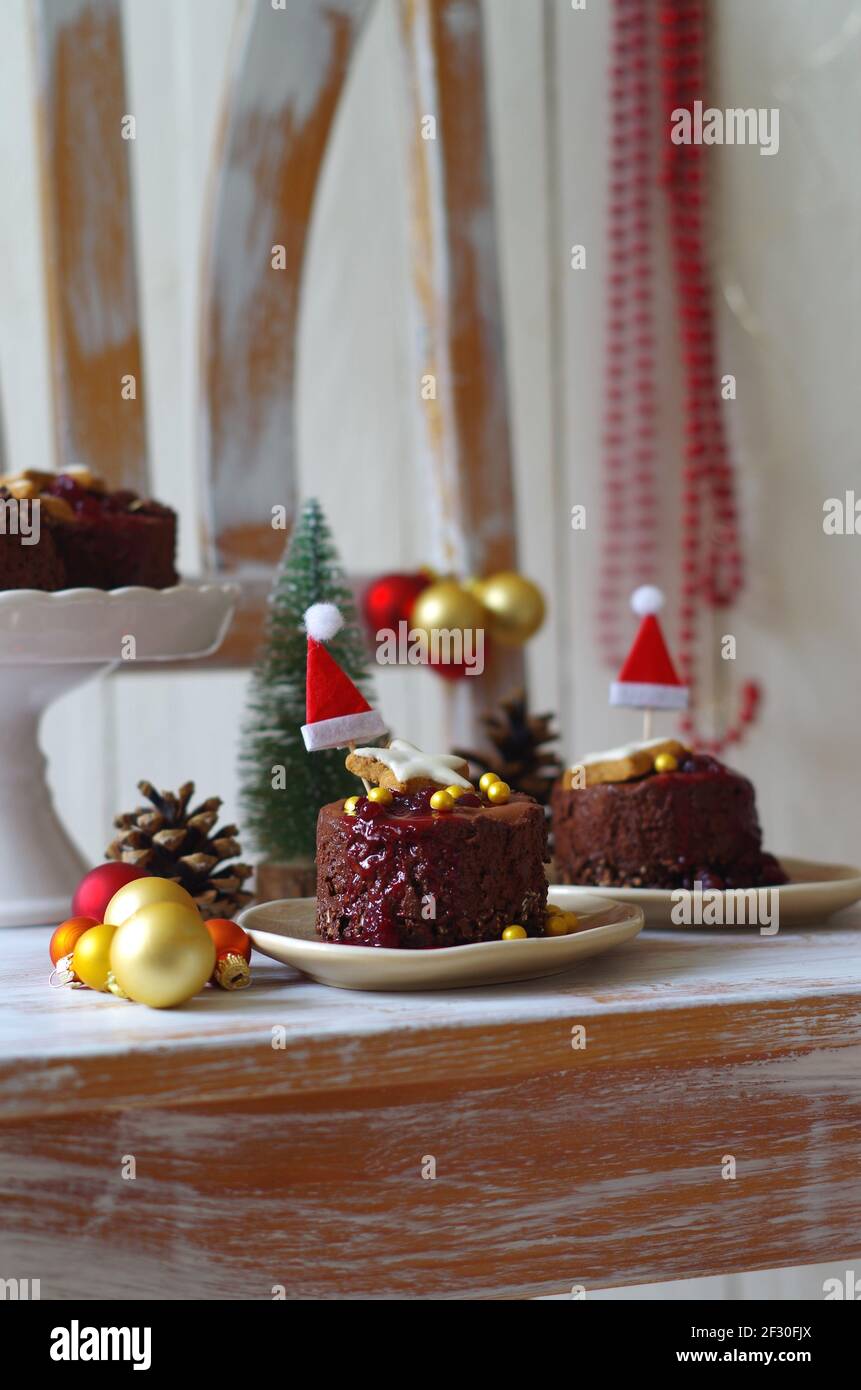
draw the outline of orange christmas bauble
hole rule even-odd
[[[234,921],[225,919],[207,919],[204,924],[212,937],[217,953],[228,951],[243,957],[246,961],[250,960],[252,945],[251,940],[247,933]]]
[[[59,960],[72,954],[79,938],[91,927],[99,924],[98,918],[87,916],[77,916],[66,920],[58,926],[52,935],[49,946],[51,962],[56,966]]]

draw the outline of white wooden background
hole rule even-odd
[[[742,611],[725,628],[737,635],[740,673],[764,679],[766,716],[736,761],[756,779],[770,846],[781,851],[858,862],[857,711],[861,537],[822,535],[822,502],[859,484],[856,394],[861,373],[861,280],[856,256],[861,218],[857,141],[861,104],[857,75],[861,8],[847,0],[720,0],[718,105],[780,107],[780,153],[768,159],[744,147],[711,151],[718,168],[722,369],[736,374],[740,393],[730,409],[740,465],[750,580]],[[569,756],[633,732],[636,717],[606,709],[606,673],[595,665],[590,606],[597,559],[608,3],[594,0],[579,12],[564,0],[485,0],[522,568],[545,586],[552,598],[551,621],[528,651],[534,703],[559,710]],[[426,511],[411,468],[407,216],[402,165],[405,104],[393,0],[378,0],[341,111],[319,198],[304,301],[299,381],[299,485],[322,498],[348,568],[365,571],[421,563]],[[195,470],[200,247],[212,149],[239,0],[125,0],[129,105],[138,123],[132,154],[145,341],[145,385],[155,494],[181,511],[181,567],[193,574],[199,559]],[[235,813],[237,731],[246,677],[172,672],[161,675],[128,674],[72,694],[51,712],[44,733],[58,803],[88,857],[99,859],[114,809],[132,804],[140,776],[168,786],[193,776],[204,793],[220,792]],[[25,0],[4,0],[0,13],[0,387],[9,461],[17,467],[51,464],[46,330],[37,201],[33,66]],[[440,688],[430,673],[382,673],[377,688],[390,723],[422,743],[438,737]],[[660,358],[661,432],[670,478],[666,486],[666,583],[673,586],[678,387],[669,300],[666,296]],[[573,503],[587,504],[587,532],[570,532],[566,518]],[[569,270],[569,246],[586,245],[587,269]]]

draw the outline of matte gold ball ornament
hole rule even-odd
[[[215,944],[196,908],[175,900],[149,902],[126,918],[116,930],[110,949],[110,968],[118,987],[128,998],[155,1008],[167,1008],[186,1002],[203,987],[212,975],[216,960]]]
[[[104,919],[107,924],[119,926],[142,908],[161,902],[171,902],[192,909],[197,915],[197,909],[191,894],[174,880],[152,876],[133,880],[117,891],[108,903]]]
[[[470,591],[485,609],[485,622],[492,640],[502,646],[520,646],[536,633],[543,623],[546,610],[544,596],[536,584],[514,571],[504,571],[471,582]]]

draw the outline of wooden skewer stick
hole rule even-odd
[[[653,711],[648,708],[644,710],[643,721],[643,741],[646,742],[650,740],[652,736],[652,717]]]

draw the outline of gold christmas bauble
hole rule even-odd
[[[489,633],[492,640],[503,646],[519,646],[528,640],[542,625],[545,614],[545,602],[541,590],[531,581],[516,572],[504,571],[476,581],[471,585],[471,591],[486,610]]]
[[[215,945],[195,906],[189,907],[177,901],[158,901],[142,907],[118,927],[111,946],[110,966],[119,987],[129,998],[156,1008],[170,1007],[185,1002],[200,990],[212,975],[216,960]]]
[[[419,593],[412,610],[410,620],[411,626],[428,634],[432,630],[482,629],[486,624],[486,616],[481,602],[455,579],[443,579],[431,584]]]
[[[172,902],[197,911],[193,898],[181,885],[169,879],[152,876],[147,876],[130,882],[118,890],[111,899],[105,911],[105,922],[118,927],[142,908],[160,902]]]
[[[99,924],[89,928],[80,936],[75,945],[72,957],[72,970],[79,980],[93,990],[107,991],[107,978],[110,967],[110,950],[116,927],[104,924]]]

